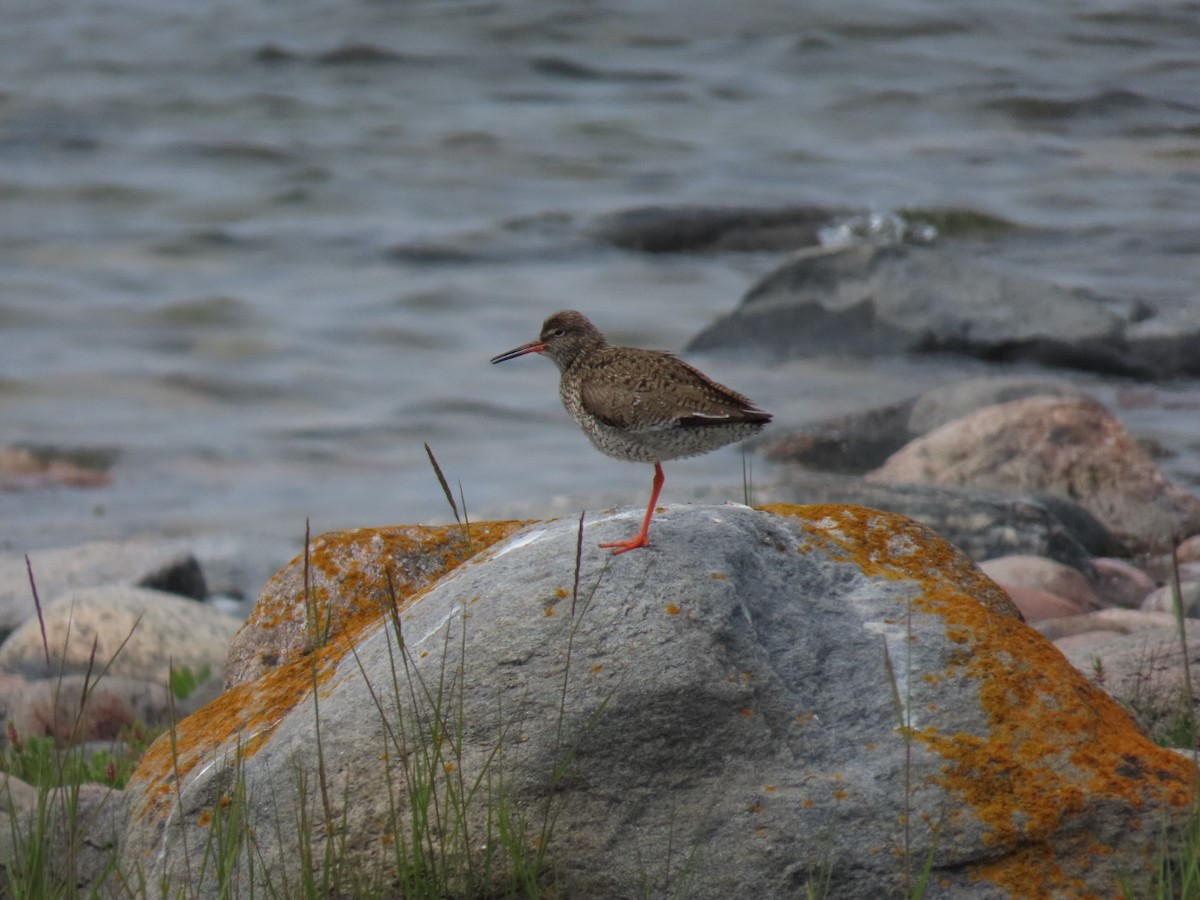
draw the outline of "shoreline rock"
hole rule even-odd
[[[922,483],[943,486],[967,486],[996,490],[1044,492],[1077,501],[1103,524],[1125,555],[1160,552],[1173,546],[1183,536],[1200,531],[1200,499],[1167,480],[1147,454],[1101,404],[1085,399],[1033,397],[985,407],[945,424],[903,446],[881,466],[866,475],[866,480],[887,483]]]
[[[183,541],[166,541],[146,538],[121,541],[97,541],[54,549],[32,551],[28,554],[39,596],[43,603],[72,589],[117,585],[154,589],[202,601],[209,593],[202,569],[189,547]],[[0,640],[36,612],[25,554],[2,554],[0,558]]]
[[[669,507],[656,518],[651,548],[616,559],[593,545],[627,528],[634,509],[588,521],[576,577],[577,522],[537,522],[452,569],[376,627],[335,635],[329,644],[234,689],[178,726],[176,742],[151,747],[126,791],[131,818],[122,842],[122,866],[154,883],[187,877],[187,860],[202,852],[235,775],[251,799],[241,814],[258,835],[252,869],[236,862],[243,887],[270,871],[295,871],[297,847],[278,830],[299,815],[298,773],[311,786],[323,758],[331,808],[349,852],[364,865],[386,864],[389,853],[379,839],[391,826],[409,834],[405,758],[412,760],[430,726],[452,717],[427,777],[435,794],[503,775],[513,815],[533,815],[555,803],[554,837],[548,858],[556,885],[574,896],[625,896],[662,888],[684,853],[696,868],[689,894],[697,899],[801,891],[818,876],[834,891],[856,896],[902,883],[898,819],[913,820],[913,864],[932,854],[931,898],[999,898],[1027,887],[1032,867],[1048,891],[1112,892],[1119,876],[1141,884],[1155,844],[1191,812],[1191,763],[1147,740],[1112,700],[1071,667],[1045,639],[1021,622],[1009,599],[958,551],[916,522],[878,511],[838,505],[806,507]],[[487,807],[466,804],[472,855],[488,844]],[[214,882],[195,886],[201,897],[217,896]],[[832,849],[811,837],[835,833]],[[321,756],[313,718],[319,708]],[[1156,825],[1131,829],[1131,817]]]

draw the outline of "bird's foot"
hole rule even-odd
[[[647,546],[649,545],[647,534],[644,530],[630,540],[602,543],[598,546],[601,548],[613,548],[613,555],[617,555],[631,550]]]

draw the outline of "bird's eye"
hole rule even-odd
[[[562,336],[566,333],[564,328],[556,328],[553,333],[554,336]]]

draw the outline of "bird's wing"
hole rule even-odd
[[[755,408],[748,398],[712,381],[690,365],[664,351],[640,351],[636,365],[628,365],[629,356],[594,359],[588,375],[580,386],[581,401],[586,411],[607,425],[628,430],[651,430],[680,425],[684,426],[749,421],[768,421],[770,417]]]

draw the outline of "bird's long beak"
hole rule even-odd
[[[531,353],[542,353],[546,348],[546,343],[540,340],[535,340],[493,357],[490,361],[493,364],[509,360],[524,355]]]

